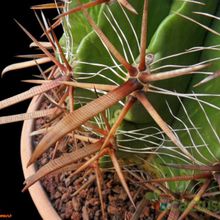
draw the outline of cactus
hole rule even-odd
[[[166,210],[156,213],[159,220],[164,215],[169,215],[169,219],[183,219],[195,211],[220,219],[219,215],[205,208],[199,206],[198,202],[206,196],[206,192],[210,192],[210,201],[217,193],[220,185],[219,166],[220,154],[218,149],[220,142],[218,125],[219,103],[219,78],[219,43],[220,39],[219,26],[220,7],[217,0],[175,1],[167,0],[144,0],[134,1],[120,0],[116,1],[102,0],[89,1],[87,0],[61,4],[49,4],[34,6],[35,10],[61,6],[62,9],[55,23],[51,28],[45,23],[44,33],[48,38],[53,54],[46,48],[47,44],[37,41],[22,25],[17,23],[32,40],[36,46],[41,49],[44,55],[34,55],[36,60],[9,66],[3,71],[5,75],[8,71],[48,62],[53,62],[52,70],[47,75],[43,74],[45,80],[32,80],[27,82],[42,84],[34,87],[30,90],[0,102],[0,108],[4,108],[21,101],[52,90],[59,98],[56,102],[56,106],[67,106],[64,110],[56,108],[25,114],[0,118],[1,123],[7,123],[21,119],[36,118],[61,113],[61,117],[54,124],[50,124],[51,128],[40,141],[29,161],[28,166],[36,162],[41,156],[45,152],[62,138],[79,128],[88,130],[95,135],[95,141],[78,150],[52,160],[25,181],[25,190],[46,175],[57,171],[62,172],[68,166],[81,159],[88,157],[90,158],[74,171],[74,175],[97,163],[100,169],[107,167],[106,158],[109,158],[131,203],[135,205],[123,172],[123,165],[134,164],[140,169],[147,173],[148,179],[143,185],[147,189],[144,198],[149,201],[166,199]],[[64,32],[62,38],[58,41],[52,27],[62,23]],[[133,175],[137,182],[143,183],[143,178]],[[140,214],[138,210],[133,214],[133,219],[137,219]],[[107,215],[101,201],[103,218]],[[187,203],[187,207],[182,211],[181,206]]]

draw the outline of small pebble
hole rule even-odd
[[[68,219],[71,217],[73,209],[72,211],[72,204],[70,200],[67,204],[66,202],[65,215],[65,217]]]
[[[43,158],[40,162],[42,166],[46,164],[47,162],[48,164],[48,158]]]
[[[73,196],[73,193],[89,180],[95,174],[90,174],[85,177],[83,176],[87,170],[76,175],[72,175],[74,171],[69,171],[59,174],[46,176],[41,181],[49,195],[52,203],[62,220],[102,220],[103,218],[101,210],[99,196],[96,181],[86,188],[81,190],[77,195]],[[123,219],[130,220],[136,210],[129,201],[127,194],[121,184],[117,174],[111,171],[112,172],[103,172],[103,176],[102,195],[108,220],[118,220]],[[54,145],[47,152],[43,154],[42,158],[38,160],[39,167],[41,167],[50,161],[54,151]],[[71,141],[68,146],[62,145],[61,143],[60,147],[56,153],[56,156],[61,156],[63,152],[68,153],[76,149],[73,140],[69,140]],[[149,207],[145,207],[142,213],[140,220],[154,220],[152,211]],[[131,195],[134,196],[137,192],[139,187],[127,181]],[[138,194],[135,198],[136,205],[142,199],[142,195],[146,193],[144,189],[143,192]],[[41,120],[37,120],[36,128],[41,130],[41,126],[45,124],[45,119]],[[39,135],[34,137],[34,143],[37,145],[44,135]],[[77,141],[77,149],[84,147],[84,143]],[[84,162],[82,160],[78,162]]]
[[[61,210],[62,205],[62,201],[59,199],[58,198],[55,202],[55,207],[57,210]]]
[[[81,218],[81,214],[77,212],[73,212],[71,216],[71,220],[80,220]]]
[[[112,205],[108,206],[107,210],[109,214],[114,215],[118,215],[120,212],[119,208],[114,206],[110,206]]]
[[[55,199],[60,198],[62,194],[58,191],[57,190],[53,197]]]
[[[123,190],[125,189],[121,189],[121,191],[118,198],[123,201],[125,201],[128,197],[127,193]]]
[[[71,203],[72,201],[72,206],[74,210],[75,211],[79,211],[80,209],[80,204],[78,200],[74,197],[73,196]]]
[[[86,206],[83,206],[82,211],[82,216],[83,220],[89,220],[89,216]]]
[[[69,199],[67,198],[71,195],[67,192],[66,192],[62,195],[61,200],[63,202],[65,202]]]
[[[65,187],[61,186],[57,186],[59,187],[57,189],[62,193],[64,193],[66,191]]]

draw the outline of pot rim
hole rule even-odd
[[[61,220],[61,219],[54,207],[52,206],[51,201],[50,201],[46,192],[39,181],[32,186],[28,189],[28,190],[37,209],[42,218],[42,219],[49,220]],[[28,120],[24,121],[22,129],[20,146],[20,153],[23,172],[25,179],[30,176],[34,174],[37,170],[36,165],[32,165],[27,168],[27,164],[30,158],[33,151],[32,138],[29,134],[32,132],[34,124],[34,120],[32,119],[33,120]],[[41,102],[43,98],[43,96],[37,96],[32,99],[32,100],[27,110],[27,112],[32,112],[38,109]]]

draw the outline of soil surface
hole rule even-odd
[[[44,177],[41,182],[47,193],[54,207],[62,219],[81,220],[95,220],[104,219],[102,215],[101,206],[98,190],[95,172],[94,168],[89,168],[76,175],[72,175],[74,171],[69,168],[69,170],[62,173],[57,173]],[[102,176],[102,194],[105,212],[107,219],[117,220],[127,219],[127,220],[131,219],[135,211],[134,207],[131,203],[114,170],[115,169],[107,169],[101,170]],[[42,156],[37,163],[39,168],[46,164],[52,159],[60,156],[64,153],[69,153],[87,144],[81,141],[72,141],[71,138],[65,137],[56,149],[52,147],[45,153]],[[151,207],[142,204],[143,202],[143,195],[145,195],[146,189],[136,183],[129,174],[125,173],[128,185],[136,207],[142,205],[142,212],[139,219],[155,219]],[[35,120],[35,130],[41,129],[49,119],[47,118]],[[43,135],[35,135],[33,141],[35,146],[38,144]],[[42,109],[46,108],[49,104],[45,103],[40,108]],[[80,163],[84,161],[77,161]]]
[[[97,220],[102,219],[101,206],[96,182],[95,175],[91,173],[85,177],[84,175],[86,171],[78,175],[72,176],[70,171],[65,173],[47,177],[41,182],[49,194],[51,200],[53,205],[58,212],[62,219],[84,220],[91,219]],[[135,209],[129,200],[127,195],[120,183],[116,175],[112,172],[105,172],[103,176],[103,187],[102,194],[108,219],[130,219],[135,211]],[[132,184],[129,184],[131,194],[135,200],[136,205],[138,206],[144,194],[143,190],[140,189]],[[149,217],[150,213],[149,207],[146,206],[143,211],[141,215],[140,219],[154,219]],[[82,186],[86,186],[85,188],[81,188]],[[79,192],[76,194],[77,190]]]

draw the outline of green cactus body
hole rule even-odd
[[[213,14],[215,12],[218,1],[210,1],[205,5],[196,5],[185,2],[183,2],[176,0],[171,7],[170,15],[165,18],[157,29],[149,45],[147,52],[154,54],[155,61],[162,58],[175,54],[183,52],[189,48],[203,45],[204,39],[206,35],[207,31],[195,24],[181,17],[175,13],[179,13],[190,17],[207,26],[209,26],[212,20],[205,17],[196,15],[191,12],[196,11]],[[174,97],[168,97],[164,98],[164,96],[152,94],[148,94],[148,98],[161,115],[166,120],[167,124],[172,122],[172,117],[168,117],[169,113],[165,101],[167,101],[176,109],[172,109],[176,114],[179,108],[177,99]],[[151,66],[151,69],[169,65],[178,65],[183,66],[192,65],[198,62],[201,54],[198,52],[179,56],[164,60]],[[164,89],[173,90],[180,92],[185,92],[191,79],[191,76],[186,76],[167,80],[156,83],[154,85]],[[138,123],[144,123],[151,124],[154,122],[139,103],[132,109],[125,119]],[[166,68],[158,71],[164,71],[168,69]]]
[[[120,84],[125,80],[126,76],[116,67],[109,69],[113,66],[118,65],[116,61],[114,63],[106,49],[95,32],[91,32],[82,40],[78,48],[77,60],[84,63],[76,64],[75,74],[79,81],[96,83],[111,84]],[[137,42],[139,41],[140,37],[141,24],[142,18],[129,12],[124,9],[117,3],[112,3],[104,6],[101,13],[99,14],[98,25],[104,33],[110,39],[113,44],[121,54],[126,54],[127,58],[131,63],[135,61],[139,53],[139,46]],[[161,21],[168,15],[170,9],[171,1],[156,0],[158,1],[150,1],[150,5],[149,16],[156,18],[153,20],[149,20],[149,27],[148,42],[149,42]],[[76,92],[76,96],[83,97],[89,97],[93,99],[97,97],[93,92],[77,89]],[[133,1],[132,4],[139,14],[142,14],[143,6],[143,1]],[[117,109],[121,109],[121,105],[116,105],[111,110],[111,118],[114,117],[114,113]],[[129,51],[128,44],[132,50],[133,51]],[[87,102],[88,100],[81,100],[81,102]],[[88,63],[92,63],[95,65],[88,65]],[[160,7],[162,3],[164,7]],[[91,77],[91,72],[94,75]],[[117,24],[114,22],[117,21]],[[132,24],[133,30],[131,27]],[[123,71],[126,71],[122,68]]]
[[[219,96],[213,96],[209,95],[204,97],[198,97],[198,100],[185,98],[182,102],[182,107],[177,115],[178,120],[174,120],[173,129],[180,130],[177,134],[184,146],[190,147],[189,151],[200,164],[205,164],[209,165],[220,161],[220,144],[219,140],[220,132],[218,119],[220,116],[219,108],[220,108]],[[188,93],[203,94],[219,94],[220,90],[219,84],[220,82],[219,78],[208,82],[195,88],[193,86],[202,80],[205,76],[198,75],[194,75],[190,83]],[[219,70],[220,66],[219,57],[220,57],[220,53],[219,49],[207,49],[202,52],[200,61],[206,61],[210,60],[212,65],[205,70],[208,72],[214,72]],[[172,152],[165,148],[161,148],[161,154],[173,155],[171,156],[164,156],[155,160],[155,165],[161,163],[185,164],[189,161],[183,161],[184,157]],[[195,173],[194,171],[179,169],[175,169],[156,166],[161,169],[166,176],[191,175]],[[209,33],[206,37],[203,47],[211,47],[220,45],[220,37],[212,33]],[[171,189],[180,192],[188,186],[189,182],[182,181],[177,184],[173,183],[169,183]],[[215,19],[212,23],[211,28],[217,32],[220,32],[220,21]],[[220,16],[220,10],[219,6],[216,15],[216,16]],[[217,59],[212,62],[212,59]],[[188,133],[186,130],[188,128]],[[175,155],[178,157],[173,157]]]
[[[216,106],[216,108],[211,107],[201,102],[196,101],[188,99],[185,99],[183,103],[188,113],[188,115],[203,138],[205,140],[203,141],[196,131],[192,132],[193,138],[195,145],[202,146],[206,143],[208,147],[201,147],[200,150],[201,154],[205,156],[206,160],[198,155],[194,152],[196,158],[203,163],[208,163],[207,160],[209,160],[209,163],[213,163],[220,159],[220,154],[219,141],[218,136],[220,136],[220,132],[218,122],[218,118],[220,117],[220,113],[218,108],[220,107],[219,96],[209,96],[207,97],[199,97],[197,98],[208,103]],[[189,92],[193,91],[196,94],[219,94],[220,90],[219,83],[219,78],[211,81],[203,85],[194,88],[192,87],[204,78],[204,76],[194,76],[189,89]],[[219,48],[216,50],[208,49],[202,52],[201,61],[209,60],[219,58],[220,54]],[[220,37],[214,34],[209,33],[206,39],[204,46],[207,47],[215,46],[220,44]],[[217,71],[220,67],[220,63],[218,59],[215,61],[213,61],[211,66],[206,69],[206,71],[213,72]],[[181,139],[184,145],[190,145],[192,144],[186,132],[180,134]],[[181,108],[180,112],[178,113],[178,117],[182,120],[187,122],[186,126],[192,126],[187,119],[183,109]],[[215,20],[211,26],[215,31],[220,32],[220,21]],[[175,128],[181,128],[180,123],[175,122]],[[220,14],[220,7],[216,15],[219,16]]]
[[[103,10],[99,17],[98,21],[98,25],[105,35],[110,38],[112,43],[122,55],[126,50],[127,58],[131,62],[138,57],[139,50],[136,37],[125,15],[126,12],[133,27],[138,39],[140,38],[140,34],[141,24],[142,19],[141,16],[137,16],[127,11],[123,12],[124,10],[116,3],[109,5],[105,5]],[[115,65],[112,60],[107,51],[98,37],[95,32],[92,32],[84,38],[79,46],[78,51],[77,57],[79,61],[103,64],[109,66]],[[166,17],[169,12],[170,5],[170,1],[163,2],[163,8],[160,6],[162,2],[161,0],[155,1],[150,1],[150,10],[149,8],[150,17],[155,17],[155,19],[149,21],[149,27],[148,42],[151,39],[155,31],[162,20]],[[85,72],[91,73],[91,71],[96,72],[100,71],[100,67],[93,67],[91,70],[91,66],[81,64],[76,66],[76,72]],[[141,14],[143,9],[143,1],[134,1],[132,4],[139,14]],[[110,82],[98,76],[87,81],[100,82],[109,84]],[[113,75],[112,79],[118,83],[122,83],[122,80],[116,76]],[[127,47],[128,42],[132,50],[132,58]],[[120,33],[120,37],[116,32],[111,24],[113,24],[116,29],[122,29],[117,33]],[[110,76],[109,70],[107,70],[102,73]],[[126,38],[127,42],[123,38],[122,32],[126,34]],[[124,46],[123,47],[119,37],[123,40]],[[115,21],[117,21],[117,25],[116,25]]]
[[[72,48],[68,49],[75,54],[78,47],[83,38],[92,31],[92,28],[88,23],[85,17],[82,12],[77,12],[75,15],[75,13],[70,15],[67,20],[64,20],[64,33],[61,39],[60,38],[60,43],[63,47],[64,51],[68,50],[67,49],[67,40],[71,41],[72,40],[74,43]],[[93,7],[89,9],[88,8],[90,15],[97,23],[99,15],[102,10],[103,6],[96,6],[98,7]],[[71,1],[67,8],[68,9],[74,8],[78,6],[77,1]],[[88,0],[83,0],[82,3],[86,3],[90,1]],[[68,39],[68,38],[72,38],[72,39]]]
[[[213,14],[216,9],[217,1],[215,0],[205,5],[196,5],[185,2],[173,1],[162,2],[158,1],[150,1],[149,17],[155,19],[149,19],[148,29],[148,42],[150,42],[147,52],[155,54],[155,61],[161,58],[168,56],[172,54],[179,53],[194,46],[199,46],[203,44],[204,38],[207,31],[195,24],[186,20],[173,12],[175,10],[180,13],[194,18],[205,25],[209,26],[211,19],[193,14],[192,11],[198,11]],[[83,81],[96,83],[113,84],[114,81],[120,85],[125,77],[116,67],[115,71],[118,75],[114,74],[108,67],[116,65],[112,60],[104,46],[95,32],[91,32],[83,38],[79,46],[76,39],[76,44],[78,47],[77,60],[84,63],[77,64],[75,70],[75,74],[79,81]],[[93,15],[97,20],[99,26],[113,44],[122,54],[126,53],[127,58],[130,62],[135,61],[139,52],[139,49],[132,29],[123,11],[117,3],[103,7],[97,19],[97,11],[95,16]],[[126,115],[126,120],[136,123],[144,123],[143,127],[154,123],[152,119],[140,104],[137,102],[130,112]],[[189,65],[197,62],[201,53],[197,52],[189,55],[184,55],[169,59],[159,62],[151,67],[152,69],[167,65]],[[189,76],[170,80],[166,80],[154,85],[171,90],[175,89],[181,92],[185,92],[191,77]],[[162,116],[168,123],[172,123],[172,117],[168,118],[168,112],[164,97],[160,95],[155,95],[149,94],[149,98],[157,110],[163,109]],[[136,16],[127,12],[130,20],[137,34],[137,38],[140,39],[141,16]],[[77,89],[76,96],[94,99],[96,96],[93,92]],[[174,97],[166,97],[167,101],[175,107],[175,113],[179,110],[178,100]],[[143,1],[134,1],[133,5],[140,15],[142,13]],[[114,115],[114,111],[122,107],[118,105],[112,108],[112,118]],[[126,44],[128,41],[132,51],[132,57]],[[126,43],[120,32],[126,33]],[[189,31],[193,35],[193,39],[188,36]],[[176,84],[180,84],[182,86],[177,88]],[[87,65],[92,62],[95,65]],[[87,99],[80,102],[87,102]],[[116,26],[115,19],[118,23]],[[163,3],[163,7],[159,6]],[[76,29],[71,32],[76,32]],[[91,72],[94,75],[91,77]],[[80,22],[83,24],[87,22]],[[124,46],[121,45],[123,41]],[[117,34],[115,29],[118,30]]]

